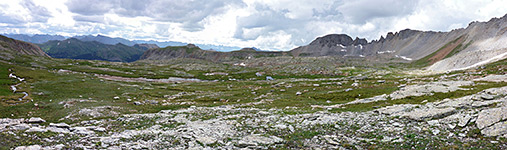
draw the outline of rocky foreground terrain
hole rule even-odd
[[[465,146],[490,149],[507,149],[507,88],[507,75],[493,75],[472,80],[452,80],[446,75],[442,75],[439,81],[423,82],[411,85],[401,85],[400,89],[391,93],[352,101],[347,103],[334,105],[312,105],[311,107],[325,109],[310,110],[306,113],[289,113],[300,112],[303,108],[294,107],[276,108],[256,108],[274,100],[262,100],[248,103],[203,107],[191,106],[183,109],[165,110],[156,113],[126,114],[115,113],[117,106],[103,106],[80,109],[77,114],[97,118],[108,116],[115,116],[102,119],[91,119],[68,124],[63,122],[47,122],[39,117],[13,119],[7,118],[0,119],[0,131],[4,137],[11,139],[25,139],[38,144],[31,144],[15,147],[15,149],[65,149],[69,148],[96,149],[250,149],[282,149],[286,148],[319,149],[366,149],[373,148],[406,149],[439,148],[461,148]],[[337,112],[333,110],[352,104],[388,101],[414,96],[432,95],[436,93],[448,93],[459,90],[472,90],[461,87],[485,84],[484,81],[503,83],[504,86],[482,90],[476,93],[456,98],[447,98],[431,102],[425,100],[420,103],[408,104],[397,104],[383,107],[374,105],[372,110],[363,112],[347,111]],[[288,86],[283,82],[276,82],[277,86]],[[59,120],[73,118],[71,114]]]

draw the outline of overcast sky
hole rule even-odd
[[[346,0],[197,0],[0,0],[0,33],[47,34],[57,34],[67,36],[79,35],[98,34],[129,39],[150,39],[162,41],[175,41],[191,43],[212,44],[243,47],[255,47],[271,50],[289,50],[295,47],[307,44],[317,37],[333,33],[343,33],[354,37],[362,37],[370,41],[390,32],[394,32],[408,28],[420,30],[447,31],[452,29],[466,27],[470,21],[486,21],[494,17],[503,17],[507,12],[507,0]]]

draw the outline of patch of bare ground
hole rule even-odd
[[[433,64],[443,59],[454,49],[464,42],[465,38],[465,37],[461,36],[463,37],[458,38],[457,40],[452,42],[445,46],[433,56],[428,59],[430,62],[430,64]]]

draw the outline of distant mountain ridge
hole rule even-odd
[[[36,44],[40,44],[44,43],[48,41],[55,40],[64,40],[68,37],[66,37],[59,35],[38,34],[33,35],[21,34],[4,34],[4,36],[18,40],[19,40]]]
[[[71,37],[78,39],[82,41],[96,41],[105,44],[114,45],[119,43],[130,46],[133,46],[138,43],[126,39],[120,38],[114,38],[105,36],[98,34],[97,36],[89,35],[77,36]]]
[[[218,62],[219,61],[227,61],[241,59],[239,60],[245,59],[249,59],[259,57],[269,57],[284,56],[289,54],[285,52],[258,51],[253,48],[244,48],[240,50],[236,51],[227,52],[223,52],[204,50],[193,44],[189,44],[185,46],[170,46],[162,48],[157,48],[148,50],[141,56],[140,60],[166,60],[178,58],[189,58],[206,60]]]
[[[130,46],[134,46],[136,44],[155,44],[159,47],[176,46],[184,46],[191,43],[178,42],[174,41],[165,41],[143,40],[130,40],[122,38],[114,38],[98,34],[97,36],[91,35],[82,35],[70,37],[70,38],[74,38],[78,39],[82,41],[96,41],[105,44],[114,45],[120,43]],[[41,44],[49,41],[56,40],[62,41],[69,38],[63,36],[57,35],[50,35],[44,34],[46,35],[38,34],[33,35],[21,34],[5,34],[5,36],[15,39],[28,42],[37,44]],[[240,47],[230,46],[219,45],[207,44],[194,44],[205,50],[228,51],[232,51],[241,49]]]
[[[39,45],[46,53],[52,57],[57,58],[83,59],[92,60],[118,61],[119,62],[130,62],[138,60],[140,56],[144,53],[145,49],[138,45],[138,48],[120,43],[113,45],[105,44],[95,41],[82,41],[78,39],[74,38],[70,38],[62,41],[50,41]]]

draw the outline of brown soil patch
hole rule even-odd
[[[433,56],[428,59],[430,61],[430,65],[431,64],[437,63],[436,62],[441,60],[447,56],[450,52],[458,46],[458,45],[463,43],[465,38],[464,37],[460,37],[459,39],[454,42],[451,43],[440,50]]]

